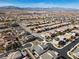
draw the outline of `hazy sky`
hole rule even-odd
[[[79,10],[79,0],[0,0],[0,6],[13,6],[26,7],[42,7],[46,8],[51,7],[58,7],[71,8],[78,8]]]

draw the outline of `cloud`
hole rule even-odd
[[[46,8],[59,7],[70,8],[79,8],[78,5],[79,7],[79,4],[72,4],[74,3],[68,4],[63,4],[65,5],[61,4],[63,5],[59,4],[47,3],[30,3],[26,4],[18,4],[15,6],[26,7],[31,7],[35,8],[36,7],[42,8]]]
[[[0,3],[0,7],[5,6],[13,6],[13,4],[7,3]]]
[[[36,7],[45,8],[58,7],[71,8],[79,8],[78,5],[79,7],[79,0],[75,0],[75,3],[74,1],[73,3],[74,0],[73,1],[71,0],[0,0],[0,6],[12,6],[25,7],[34,7],[35,8]],[[35,3],[35,1],[36,1],[36,2]],[[48,1],[48,2],[47,3],[47,1]],[[52,1],[52,2],[51,3],[51,1]],[[66,1],[66,2],[65,3],[65,1]]]
[[[41,3],[32,3],[25,6],[30,7],[40,7],[41,9],[41,7],[45,8],[50,7],[48,8],[55,6],[53,4]]]

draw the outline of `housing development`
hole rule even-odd
[[[9,6],[5,7],[0,7],[0,59],[79,59],[79,10],[75,9],[68,9],[56,8],[50,9],[52,8],[45,9],[47,8],[36,8],[38,9],[32,8],[27,8],[25,9],[17,7]]]

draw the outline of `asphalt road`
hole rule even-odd
[[[76,38],[75,41],[72,42],[68,45],[61,49],[58,49],[53,46],[52,47],[53,50],[59,53],[60,56],[63,56],[67,59],[71,59],[67,54],[67,52],[71,49],[77,44],[79,43],[79,38]],[[24,29],[21,25],[20,27],[22,27],[26,32],[25,27]]]
[[[52,47],[53,50],[58,52],[60,56],[63,56],[67,59],[71,59],[67,54],[67,52],[71,49],[77,44],[79,43],[79,38],[76,38],[78,39],[74,39],[76,40],[72,42],[68,45],[61,49],[58,49],[53,46]]]
[[[78,43],[79,43],[79,38],[76,39],[76,40],[72,42],[68,45],[66,46],[62,49],[58,49],[53,46],[52,47],[53,50],[58,52],[61,56],[63,56],[67,59],[71,59],[67,54],[68,51],[72,48]],[[20,27],[24,29],[26,33],[26,29],[24,28],[20,25]],[[5,54],[1,55],[0,54],[0,58],[5,55]],[[34,35],[36,36],[35,33]],[[37,36],[39,36],[38,34]]]

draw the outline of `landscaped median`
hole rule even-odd
[[[74,46],[71,50],[67,52],[67,54],[70,58],[75,59],[79,59],[79,42],[78,44]]]

